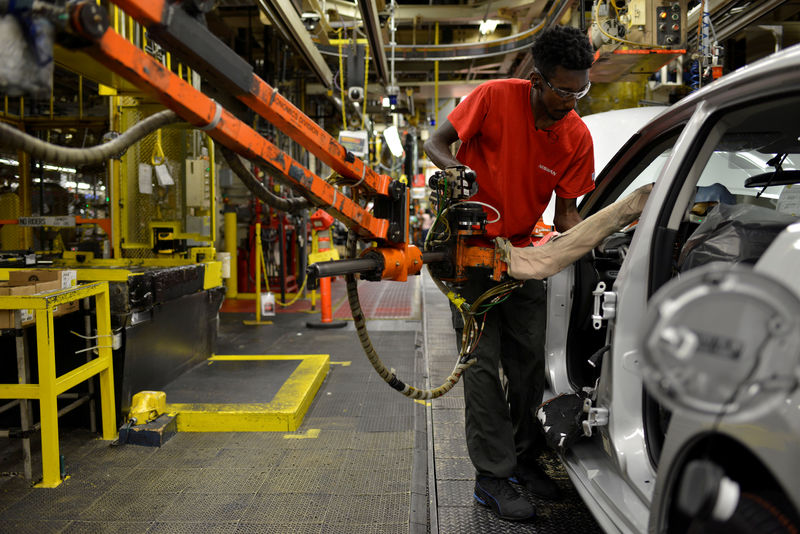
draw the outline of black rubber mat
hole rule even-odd
[[[198,365],[164,387],[167,400],[170,404],[179,403],[269,403],[294,371],[302,360],[209,360]]]

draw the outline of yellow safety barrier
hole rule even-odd
[[[94,376],[99,374],[102,424],[102,440],[113,440],[116,436],[116,428],[112,354],[112,334],[110,322],[109,291],[107,282],[96,282],[41,294],[28,295],[0,296],[0,310],[32,310],[34,314],[37,344],[39,384],[0,384],[0,399],[18,399],[39,400],[41,431],[43,480],[37,487],[56,488],[62,482],[60,474],[57,396]],[[53,316],[55,307],[92,296],[96,298],[97,348],[98,357],[60,376],[56,375]]]

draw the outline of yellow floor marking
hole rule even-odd
[[[269,360],[303,360],[309,358],[327,357],[330,355],[324,354],[299,354],[295,355],[215,355],[209,358],[211,360],[236,361],[246,361]]]
[[[298,365],[269,403],[232,403],[218,404],[202,403],[168,404],[166,410],[178,413],[178,431],[201,432],[262,431],[295,431],[301,424],[305,414],[329,370],[329,354],[313,354],[309,355],[216,355],[211,357],[208,362],[259,360],[300,360]]]
[[[244,320],[242,321],[244,325],[271,325],[274,323],[271,321],[264,321],[248,320]]]
[[[345,367],[350,366],[352,362],[350,361],[331,361],[330,364],[333,365],[340,365]]]
[[[431,404],[430,402],[423,400],[418,399],[414,399],[414,402],[418,403],[424,406],[430,406]]]
[[[305,432],[293,434],[284,434],[283,437],[285,439],[316,439],[320,435],[321,429],[309,429]]]

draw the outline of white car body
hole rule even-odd
[[[770,185],[757,197],[760,188],[744,188],[744,178],[769,171],[768,159],[785,152],[783,170],[797,170],[800,156],[800,47],[792,47],[730,74],[687,97],[659,115],[635,134],[597,176],[597,189],[579,205],[586,217],[638,186],[655,180],[655,186],[630,241],[606,256],[598,251],[548,280],[547,374],[553,394],[572,393],[591,387],[593,395],[591,436],[580,439],[562,457],[572,482],[606,532],[686,532],[689,525],[696,529],[701,519],[682,516],[676,504],[686,466],[695,458],[721,465],[727,477],[742,490],[761,495],[790,521],[796,521],[800,502],[800,399],[794,338],[786,342],[787,352],[775,360],[789,363],[779,401],[761,402],[761,409],[733,410],[734,402],[724,405],[718,412],[695,410],[679,397],[667,415],[661,402],[667,395],[643,387],[659,363],[642,347],[654,324],[653,296],[694,275],[676,266],[677,251],[691,250],[686,244],[702,218],[688,214],[695,202],[696,187],[722,183],[739,205],[756,205],[787,214],[794,198],[791,186]],[[781,288],[789,310],[799,301],[800,225],[793,225],[776,237],[743,279],[755,295],[761,280]],[[747,339],[749,324],[737,324],[737,311],[709,309],[706,319],[732,340]],[[597,371],[584,364],[588,357],[608,345]],[[762,306],[746,296],[738,296],[737,307]],[[598,280],[606,281],[603,298],[592,298]],[[767,357],[755,352],[759,370]],[[603,135],[594,135],[597,147],[604,141]],[[697,311],[704,305],[701,299],[690,308]],[[749,383],[745,382],[736,384],[736,394]],[[613,115],[599,118],[606,123],[613,121]],[[720,376],[730,367],[721,362]],[[688,392],[692,378],[685,378]],[[598,331],[591,323],[603,323]]]

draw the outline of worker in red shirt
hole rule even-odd
[[[555,192],[556,197],[554,223],[560,233],[580,222],[575,199],[594,189],[593,144],[589,131],[574,109],[577,100],[587,94],[594,51],[587,37],[576,28],[556,26],[542,32],[531,47],[535,67],[529,79],[507,79],[488,81],[477,87],[457,106],[423,146],[431,161],[442,169],[466,165],[477,173],[478,192],[470,199],[487,204],[499,211],[499,220],[487,225],[487,243],[496,236],[509,238],[516,247],[530,246],[533,228]],[[466,443],[477,474],[473,498],[507,520],[529,520],[535,516],[534,506],[509,483],[522,484],[537,497],[559,499],[559,489],[537,462],[545,443],[534,412],[542,400],[545,383],[544,345],[546,322],[546,301],[543,281],[530,280],[488,311],[480,340],[472,355],[478,359],[464,374]],[[471,303],[495,284],[484,271],[475,270],[459,292]],[[453,321],[459,343],[464,322],[454,308]],[[506,397],[498,372],[500,364],[508,381]],[[462,141],[455,158],[449,147],[458,140]],[[496,213],[486,210],[489,221],[496,219]]]

